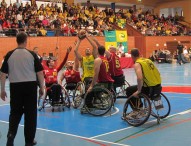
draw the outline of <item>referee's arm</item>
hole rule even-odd
[[[3,64],[2,64],[0,77],[1,83],[1,98],[4,102],[7,96],[7,94],[5,90],[5,85],[8,72],[8,62],[7,62],[10,55],[10,53],[8,53],[5,57]]]
[[[39,59],[35,53],[34,57],[35,61],[34,59],[35,72],[36,72],[40,87],[40,95],[41,97],[44,93],[44,87],[45,83],[43,71],[43,67],[42,64],[41,64]]]

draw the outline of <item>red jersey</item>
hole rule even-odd
[[[81,81],[80,72],[78,71],[72,70],[68,70],[68,69],[64,72],[64,76],[66,80],[66,83],[77,83]]]
[[[119,58],[115,53],[111,52],[111,55],[109,59],[108,57],[109,65],[109,70],[111,74],[111,76],[118,76],[123,75],[123,70],[122,70]]]
[[[64,59],[60,65],[58,67],[50,68],[46,65],[46,63],[43,64],[44,72],[45,82],[46,84],[50,84],[57,83],[57,79],[58,73],[62,68],[66,62],[68,58],[68,55],[70,54],[66,53],[66,55]]]
[[[44,70],[45,82],[46,84],[50,84],[57,83],[57,75],[58,73],[56,68],[47,68],[45,69]]]
[[[98,82],[97,80],[98,83],[105,82],[114,82],[114,81],[111,77],[110,73],[109,72],[109,64],[107,58],[103,56],[100,56],[100,57],[102,60],[102,62],[100,66],[100,69],[98,77]]]

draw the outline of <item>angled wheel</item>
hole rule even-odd
[[[70,100],[70,96],[67,91],[66,89],[62,89],[63,97],[63,104],[68,108],[70,108],[71,104]]]
[[[171,106],[169,101],[167,97],[162,93],[160,93],[162,106],[164,106],[162,108],[158,109],[155,108],[154,100],[151,100],[152,111],[151,114],[153,117],[162,119],[167,117],[170,113],[171,109]]]
[[[79,82],[76,87],[73,93],[73,104],[72,104],[74,108],[76,108],[80,107],[80,106],[82,102],[85,91],[85,87],[83,83],[84,82]]]
[[[151,106],[149,98],[145,95],[143,94],[141,94],[137,97],[132,97],[128,98],[124,106],[123,110],[123,114],[122,119],[128,123],[129,125],[134,126],[139,126],[145,123],[148,119],[151,113]]]
[[[66,82],[63,86],[63,88],[66,90],[63,92],[67,92],[67,95],[72,97],[73,95],[73,91],[75,88],[71,90],[72,89],[66,89],[67,84]]]
[[[110,91],[108,89],[99,87],[94,87],[91,92],[85,94],[84,101],[84,106],[88,113],[95,116],[100,116],[104,115],[111,110],[111,109],[113,105],[113,98]]]
[[[116,93],[113,88],[110,90],[110,92],[112,96],[112,99],[113,99],[113,104],[116,102],[116,98],[117,98],[117,96]],[[113,105],[114,106],[114,105]]]

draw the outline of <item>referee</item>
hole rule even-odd
[[[34,139],[35,137],[37,121],[37,77],[40,84],[40,94],[43,95],[44,93],[43,89],[44,85],[43,67],[42,66],[37,55],[32,51],[26,50],[27,42],[27,35],[24,31],[17,34],[16,39],[18,45],[17,48],[7,53],[1,68],[1,98],[4,102],[7,96],[5,89],[5,85],[7,73],[10,83],[10,109],[9,124],[9,128],[7,136],[7,142],[6,146],[14,146],[14,139],[17,133],[18,126],[24,113],[24,130],[25,142],[25,146],[31,146],[37,143]]]

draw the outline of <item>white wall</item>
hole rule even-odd
[[[48,3],[52,3],[52,2],[42,2],[42,1],[36,1],[38,7],[39,8],[41,4],[47,5]],[[29,2],[29,4],[31,4],[30,0],[19,0],[20,3],[23,3],[24,7],[26,3]],[[16,2],[16,0],[6,0],[7,5],[8,4],[8,7],[10,5],[11,2],[12,4]],[[57,3],[58,7],[61,7],[61,9],[64,8],[62,7],[62,3]],[[51,0],[54,1],[54,0]],[[55,1],[56,1],[56,0]],[[58,0],[57,0],[58,1]]]
[[[172,15],[174,17],[176,13],[177,12],[179,16],[181,16],[182,10],[182,8],[163,8],[165,9],[161,9],[160,12],[160,17],[163,13],[165,17],[169,17],[167,16]]]

